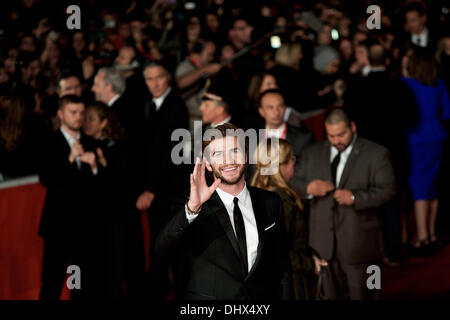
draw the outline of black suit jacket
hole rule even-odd
[[[159,110],[151,113],[145,124],[143,132],[145,159],[146,174],[145,189],[157,193],[164,193],[169,190],[172,191],[179,190],[179,180],[184,172],[181,165],[174,164],[171,157],[172,149],[181,141],[171,141],[172,133],[177,129],[189,130],[189,117],[186,105],[176,93],[173,88],[165,99]],[[149,99],[148,103],[153,102]]]
[[[344,96],[345,103],[344,107],[352,119],[356,122],[358,129],[360,135],[387,148],[390,154],[398,182],[406,184],[408,175],[407,163],[409,162],[407,157],[408,153],[407,147],[407,130],[415,125],[418,118],[416,103],[414,95],[405,82],[397,78],[391,77],[386,71],[371,72],[347,90]],[[380,124],[382,124],[382,130],[380,130]]]
[[[243,263],[239,256],[238,246],[228,214],[216,191],[204,205],[199,215],[192,223],[188,223],[184,208],[179,211],[166,226],[158,238],[156,245],[156,251],[159,256],[168,257],[174,252],[179,252],[183,255],[185,264],[185,290],[182,295],[186,299],[277,299],[282,298],[287,299],[292,297],[292,284],[290,274],[290,265],[287,249],[284,210],[279,196],[275,193],[248,186],[257,225],[259,241],[256,260],[250,272],[246,275]]]
[[[39,178],[41,183],[47,188],[47,192],[40,225],[39,233],[44,237],[48,235],[63,236],[69,236],[74,233],[80,232],[80,228],[85,227],[92,219],[91,213],[96,196],[96,185],[98,177],[102,175],[102,168],[98,165],[99,171],[95,177],[89,165],[81,162],[81,169],[79,169],[75,160],[71,165],[68,159],[71,149],[61,131],[58,130],[41,142],[41,151],[39,159]],[[81,133],[80,141],[85,151],[95,151],[96,143],[93,139]]]

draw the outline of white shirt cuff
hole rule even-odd
[[[189,224],[197,218],[198,214],[196,215],[189,214],[187,208],[187,203],[185,206],[185,211],[186,217],[188,221]]]

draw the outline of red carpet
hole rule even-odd
[[[450,299],[450,245],[447,245],[442,251],[431,257],[414,257],[398,267],[385,267],[382,280],[382,300],[389,300],[434,299]]]
[[[42,239],[37,234],[45,193],[45,188],[36,183],[24,186],[0,190],[0,299],[37,299],[40,291],[42,262]],[[434,256],[421,258],[415,257],[398,267],[385,267],[382,276],[382,299],[387,300],[440,299],[450,299],[450,245],[449,243],[443,250]],[[148,222],[143,220],[144,235],[149,238]],[[69,292],[66,288],[62,291],[61,299],[69,299]],[[148,267],[149,257],[146,256],[146,263]],[[450,234],[447,230],[441,234]],[[148,241],[145,245],[148,253]],[[168,298],[173,300],[173,295]],[[143,215],[144,220],[147,215]],[[445,243],[450,242],[450,238]]]

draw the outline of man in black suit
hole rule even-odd
[[[407,194],[409,186],[408,181],[408,170],[407,165],[408,161],[407,138],[407,130],[414,125],[417,119],[415,97],[405,82],[390,76],[386,70],[388,61],[385,49],[381,44],[374,43],[369,46],[368,50],[370,65],[370,73],[352,86],[348,88],[344,96],[345,103],[344,107],[358,127],[358,131],[362,136],[387,148],[390,154],[391,161],[393,166],[399,191],[394,199],[386,205],[383,211],[383,224],[385,232],[387,263],[400,263],[402,253],[401,224],[401,213],[406,209],[399,196]],[[378,126],[383,122],[383,130]]]
[[[211,140],[203,142],[204,151],[202,163],[198,160],[190,177],[190,196],[184,207],[177,212],[158,237],[156,247],[158,254],[162,256],[169,256],[180,251],[184,259],[185,280],[183,290],[178,295],[186,299],[269,299],[292,298],[292,287],[285,229],[285,219],[281,199],[274,193],[252,187],[247,187],[244,177],[246,158],[245,148],[239,136],[232,134],[238,128],[231,124],[225,124],[215,128],[215,133]],[[214,182],[208,187],[205,176],[205,168],[214,175]]]
[[[148,89],[152,95],[152,99],[145,105],[142,117],[143,125],[141,145],[136,146],[142,151],[137,153],[141,155],[140,160],[141,164],[135,168],[143,168],[134,175],[142,178],[137,181],[140,189],[136,204],[138,210],[148,210],[151,232],[151,257],[150,272],[151,282],[150,289],[153,298],[163,298],[167,290],[165,280],[167,276],[167,269],[164,262],[154,256],[154,240],[171,216],[171,207],[180,200],[185,191],[184,185],[179,181],[186,175],[184,168],[180,165],[175,165],[171,158],[171,152],[177,142],[171,140],[172,133],[177,129],[189,129],[189,118],[187,107],[171,86],[171,76],[166,67],[159,63],[153,62],[144,67],[144,76]]]
[[[108,105],[119,120],[121,125],[125,128],[127,134],[132,125],[131,122],[132,109],[135,105],[128,103],[124,94],[126,89],[126,80],[122,72],[112,67],[104,67],[99,69],[94,79],[94,82],[91,90],[95,95],[95,100],[100,101]]]
[[[259,100],[259,107],[258,111],[265,121],[265,138],[276,138],[288,140],[293,145],[294,154],[298,157],[305,148],[314,142],[313,134],[305,128],[292,126],[285,122],[285,116],[286,106],[284,98],[280,90],[276,89],[270,89],[261,93]]]
[[[80,131],[83,120],[85,106],[82,100],[73,94],[60,98],[57,114],[61,124],[60,129],[53,133],[42,143],[39,162],[39,177],[42,184],[47,187],[47,192],[39,232],[44,239],[44,252],[41,295],[41,299],[58,300],[60,295],[68,265],[78,265],[81,270],[81,290],[72,290],[72,297],[86,297],[93,289],[92,284],[101,279],[95,279],[97,272],[93,269],[91,250],[96,244],[89,241],[96,230],[92,226],[96,212],[92,212],[95,201],[95,186],[102,169],[97,164],[95,149],[96,143]]]
[[[295,127],[284,121],[285,117],[286,106],[284,98],[280,90],[276,89],[270,89],[261,93],[259,100],[259,113],[264,119],[266,124],[265,127],[265,138],[273,138],[284,139],[288,141],[292,144],[294,154],[297,158],[300,157],[303,150],[314,142],[314,137],[312,133],[303,127]],[[295,188],[297,186],[293,186],[294,190],[298,192]]]
[[[431,50],[434,50],[436,46],[436,39],[433,38],[433,34],[427,26],[427,19],[428,17],[426,8],[422,2],[416,1],[410,3],[404,8],[405,22],[405,28],[407,33],[404,36],[406,45],[427,48]]]

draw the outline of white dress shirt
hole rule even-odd
[[[349,156],[351,152],[356,138],[356,134],[355,133],[353,139],[351,143],[345,150],[341,152],[340,157],[340,161],[337,168],[336,175],[336,187],[338,186],[344,169]],[[330,158],[330,163],[332,162],[334,158],[339,152],[337,148],[332,145],[331,147]]]
[[[246,238],[248,265],[248,271],[249,273],[256,259],[258,246],[259,242],[257,226],[249,191],[245,185],[243,189],[236,197],[239,199],[238,204],[243,216]],[[216,190],[226,209],[230,219],[231,224],[236,235],[233,216],[234,202],[233,203],[234,196],[218,188]],[[186,208],[185,210],[188,221],[190,224],[198,215],[189,215]]]
[[[119,99],[121,95],[120,94],[116,94],[108,103],[107,105],[110,107]]]
[[[156,108],[156,111],[159,111],[165,99],[170,92],[171,91],[171,87],[169,87],[161,96],[157,98],[153,98],[152,100],[155,104]]]
[[[220,125],[226,124],[227,123],[231,120],[231,116],[228,116],[227,118],[220,122],[216,124],[211,123],[210,126],[211,128],[215,128],[219,126]]]
[[[285,121],[279,128],[275,129],[270,129],[266,127],[265,134],[266,138],[272,138],[285,139],[287,134],[287,125]]]
[[[76,139],[68,133],[61,127],[60,126],[60,130],[65,138],[71,149],[73,145],[76,141],[79,141],[81,136],[80,132],[77,133],[77,137]],[[79,156],[75,159],[78,169],[81,169],[81,163],[80,156]],[[99,169],[92,169],[92,173],[95,175],[97,174],[98,170]]]
[[[72,135],[71,135],[65,131],[61,126],[60,129],[68,144],[71,149],[72,147],[75,142],[80,140],[80,132],[78,132],[76,140]],[[81,169],[81,165],[80,156],[77,156],[75,160],[79,169]]]
[[[428,30],[426,27],[423,32],[420,34],[411,34],[411,42],[416,45],[422,47],[426,47],[428,44]]]

